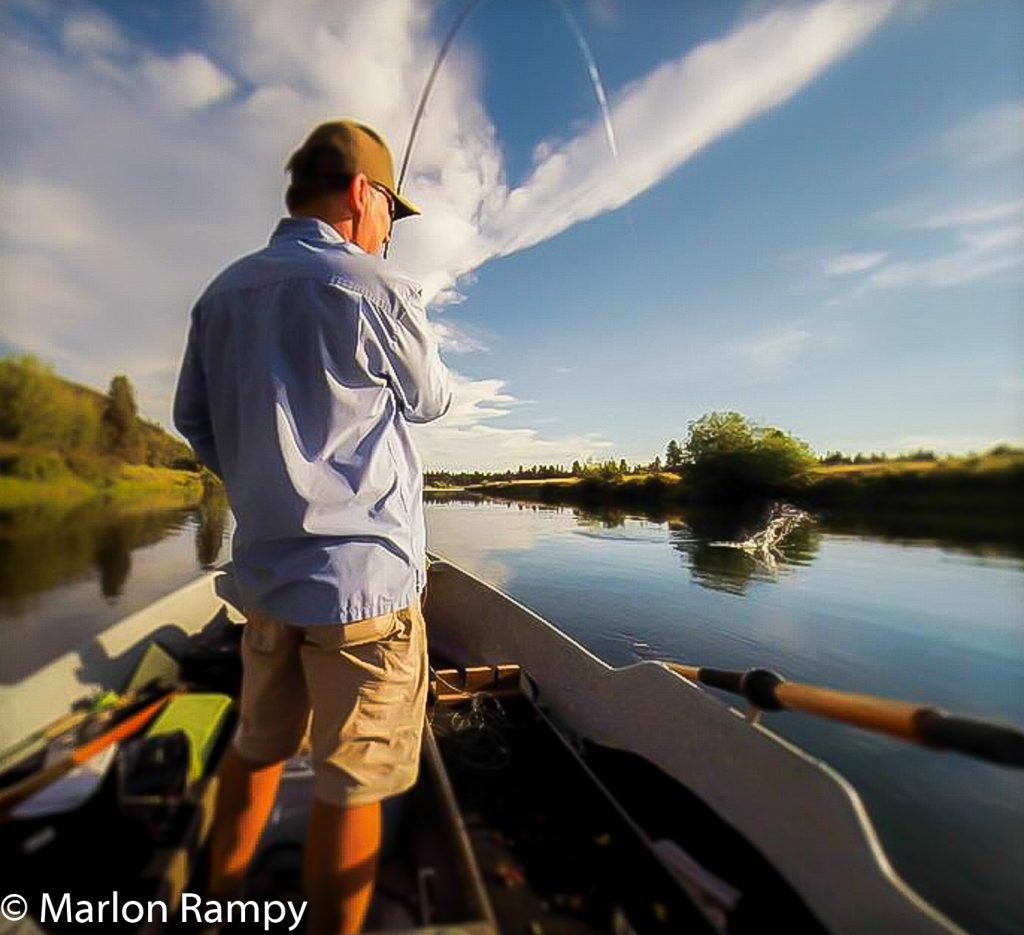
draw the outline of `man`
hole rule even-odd
[[[344,120],[317,127],[287,164],[292,179],[285,198],[291,216],[280,221],[267,247],[232,264],[211,283],[195,306],[175,400],[174,421],[200,457],[224,482],[237,525],[233,545],[234,571],[248,620],[242,643],[243,677],[239,731],[223,765],[210,851],[209,895],[226,899],[238,892],[274,802],[285,760],[296,752],[309,725],[316,784],[303,870],[311,935],[359,932],[372,894],[380,836],[380,801],[412,787],[417,777],[428,673],[424,624],[419,599],[426,578],[421,466],[407,423],[436,420],[451,406],[449,379],[426,320],[418,287],[387,270],[376,255],[389,238],[393,221],[420,212],[395,191],[391,155],[381,136],[365,125]]]

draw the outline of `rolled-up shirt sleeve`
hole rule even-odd
[[[222,476],[211,420],[206,383],[201,354],[199,313],[197,308],[193,312],[183,360],[178,379],[173,408],[173,423],[191,445],[202,463],[218,477]]]
[[[397,398],[401,412],[408,422],[429,423],[447,413],[452,403],[452,394],[450,374],[440,355],[437,341],[427,319],[420,288],[403,281],[393,285],[390,295],[392,303],[384,322],[378,318],[380,311],[371,305],[366,311],[371,316],[374,333],[383,338],[382,349],[388,364],[391,387]]]

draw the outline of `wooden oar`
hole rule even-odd
[[[111,697],[113,692],[104,696],[104,705],[67,713],[0,754],[0,792],[17,781],[17,776],[32,760],[45,753],[48,747],[56,741],[63,741],[74,731],[78,731],[77,736],[102,730],[106,722],[116,717],[123,710],[141,702],[156,698],[159,692],[166,692],[170,686],[151,683],[120,696]]]
[[[172,691],[146,704],[138,710],[119,720],[105,732],[71,751],[64,757],[0,791],[0,819],[6,818],[12,808],[36,792],[90,759],[108,747],[132,736],[148,724],[176,691]]]
[[[767,711],[785,709],[798,710],[935,748],[951,750],[1012,767],[1024,768],[1024,732],[1012,726],[950,714],[935,707],[840,691],[788,681],[770,670],[760,669],[741,671],[691,666],[666,661],[668,668],[687,679],[742,696],[757,708]]]

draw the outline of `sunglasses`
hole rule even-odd
[[[395,199],[388,189],[379,183],[371,182],[371,187],[384,195],[387,201],[389,217],[392,224],[395,222],[397,206]]]

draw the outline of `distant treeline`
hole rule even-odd
[[[633,476],[669,473],[686,479],[690,487],[720,487],[722,493],[733,493],[736,486],[770,489],[789,484],[820,466],[899,464],[915,462],[962,463],[964,458],[944,458],[931,450],[920,449],[901,454],[868,453],[846,454],[840,451],[829,451],[823,456],[817,456],[805,442],[778,428],[758,425],[737,412],[711,412],[689,423],[687,439],[682,443],[673,438],[667,442],[664,453],[647,462],[629,462],[625,459],[577,459],[569,466],[562,464],[519,465],[517,469],[497,472],[428,470],[425,475],[426,485],[433,487],[462,487],[488,483],[504,483],[575,478],[614,481]],[[1024,457],[1024,449],[1001,443],[982,455],[968,455],[966,460],[994,457]]]
[[[134,388],[126,375],[113,376],[106,394],[63,380],[49,367],[29,356],[0,359],[0,474],[31,480],[51,480],[69,472],[93,484],[109,474],[112,468],[124,464],[192,470],[199,468],[188,445],[170,435],[158,424],[139,418]]]
[[[711,494],[720,483],[731,488],[737,483],[745,487],[770,489],[810,470],[819,462],[806,443],[777,428],[758,425],[736,412],[711,412],[689,423],[687,440],[682,444],[673,438],[666,444],[664,462],[659,454],[650,462],[629,464],[625,459],[577,459],[567,468],[562,465],[520,465],[516,471],[494,472],[471,471],[461,472],[434,471],[425,474],[428,487],[469,486],[482,483],[527,481],[563,478],[576,478],[586,480],[615,481],[628,476],[674,474],[687,478],[688,485],[704,488]]]
[[[880,464],[894,462],[938,462],[946,459],[929,449],[918,449],[906,453],[891,456],[883,453],[877,453],[848,455],[838,451],[828,451],[825,456],[819,459],[822,465],[841,465]],[[1017,456],[1024,455],[1024,449],[1006,444],[999,444],[980,455],[970,455],[966,457]]]

